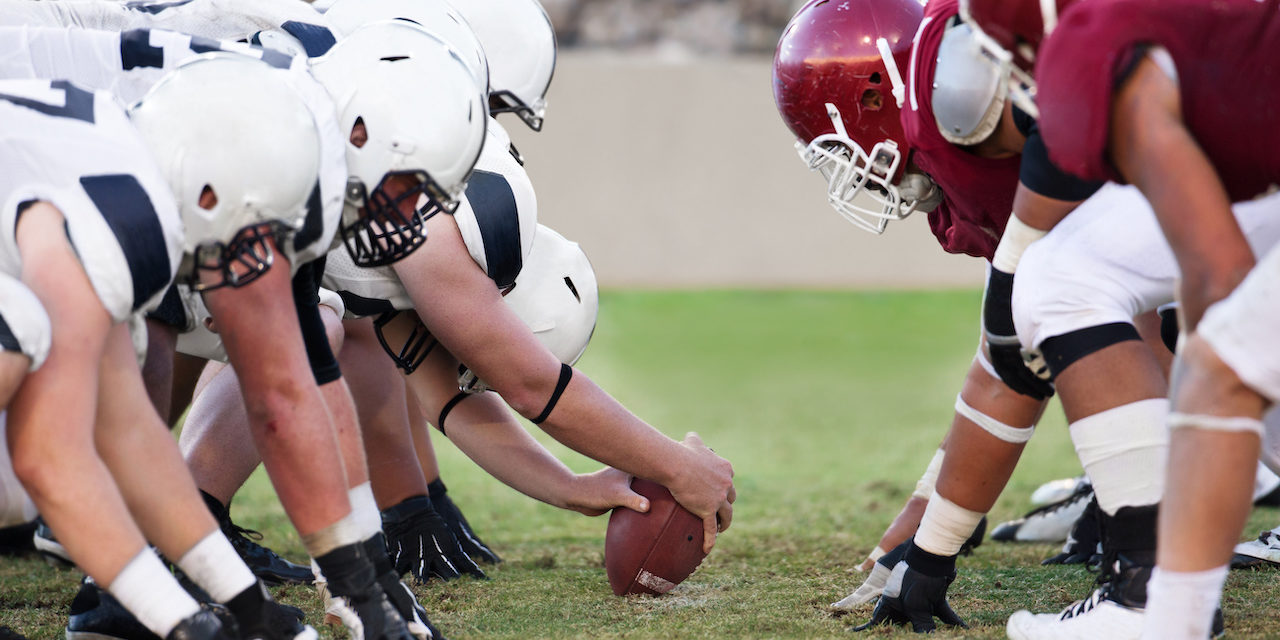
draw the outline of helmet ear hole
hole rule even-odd
[[[882,80],[881,79],[881,74],[878,72],[873,72],[869,78],[869,82],[873,84],[880,84]]]
[[[581,296],[578,291],[570,276],[565,276],[564,279],[565,284],[578,302],[581,302]]]
[[[861,105],[864,110],[877,111],[883,107],[883,97],[881,91],[874,89],[868,89],[862,93],[860,100]]]
[[[212,210],[217,206],[218,202],[217,196],[211,185],[205,184],[201,190],[198,201],[200,208],[207,210]]]
[[[367,143],[368,139],[367,129],[362,117],[357,117],[350,132],[349,141],[352,145],[358,148],[362,148]]]

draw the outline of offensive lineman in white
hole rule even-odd
[[[187,280],[215,287],[258,275],[252,262],[238,261],[256,250],[236,242],[261,226],[256,214],[287,216],[294,212],[261,211],[246,213],[236,200],[237,190],[196,167],[187,167],[193,178],[206,178],[204,191],[180,195],[201,200],[204,216],[182,207],[188,218],[181,224],[161,172],[182,171],[165,158],[158,172],[148,159],[155,138],[137,137],[110,95],[89,93],[65,81],[6,82],[10,157],[18,161],[5,169],[9,224],[17,233],[5,239],[4,269],[25,279],[52,310],[53,344],[47,365],[29,377],[11,407],[8,436],[19,476],[40,510],[82,568],[121,600],[154,634],[170,637],[224,638],[218,618],[198,608],[146,546],[139,527],[199,585],[230,608],[246,632],[274,638],[314,637],[314,632],[278,609],[201,508],[189,477],[174,447],[146,398],[125,319],[155,304],[176,270]],[[279,85],[272,68],[245,58],[227,68],[226,60],[201,60],[175,74],[135,107],[134,122],[154,136],[156,122],[196,118],[183,103],[192,87],[214,87],[228,78],[256,87],[264,123],[316,139],[315,125],[296,94]],[[315,165],[303,164],[294,173],[314,181]],[[147,451],[152,464],[142,467],[131,463],[139,451]],[[198,260],[179,263],[185,251]],[[97,376],[98,366],[114,374]]]
[[[219,323],[225,334],[223,338],[234,338],[237,343],[243,340],[267,340],[270,344],[270,348],[266,348],[266,344],[247,348],[245,342],[235,347],[228,341],[228,351],[232,356],[233,360],[237,359],[236,351],[247,361],[251,361],[255,358],[261,359],[265,354],[274,353],[278,357],[272,360],[276,362],[282,362],[277,358],[282,355],[280,348],[290,343],[280,343],[279,336],[290,334],[286,325],[277,331],[263,330],[262,321],[268,319],[277,322],[282,321],[289,325],[288,319],[294,314],[287,307],[279,303],[288,297],[276,295],[272,295],[256,303],[248,305],[223,306]],[[182,47],[182,44],[163,40],[164,36],[157,35],[157,33],[131,32],[115,37],[120,38],[113,53],[118,56],[118,60],[133,54],[136,60],[140,60],[154,64],[162,64],[165,59],[165,53],[173,48]],[[324,413],[324,406],[318,397],[313,401],[309,400],[288,401],[280,407],[288,406],[309,411],[321,411],[317,416],[309,417],[303,412],[292,410],[278,416],[276,420],[259,410],[273,406],[269,405],[250,411],[256,425],[263,426],[268,423],[282,420],[290,424],[302,424],[313,425],[317,428],[327,429],[330,423]],[[323,483],[318,477],[316,482],[305,482],[305,489],[300,485],[301,492],[297,496],[306,496],[308,509],[322,508],[319,517],[326,517],[323,513],[323,509],[334,510],[341,509],[348,501],[340,499],[322,501],[316,501],[314,497],[319,488],[330,482],[342,483],[341,492],[347,494],[345,482],[340,473],[336,475],[330,472],[323,472]],[[357,518],[349,523],[342,525],[343,532],[350,528],[350,532],[336,536],[330,536],[322,531],[338,532],[331,527],[326,528],[322,527],[321,537],[326,539],[335,540],[340,538],[355,537],[370,543],[375,542],[381,545],[381,540],[377,533],[380,526],[377,522],[376,507],[372,513],[372,518],[366,517]],[[295,371],[288,373],[278,368],[263,370],[262,366],[248,366],[243,369],[250,375],[257,376],[260,372],[269,377],[253,385],[247,385],[245,389],[252,389],[257,396],[272,389],[272,379],[278,382],[305,379],[305,375]],[[316,242],[321,232],[325,230],[330,234],[336,222],[335,216],[327,216],[328,222],[319,222],[303,226],[313,234],[309,239],[312,246],[319,245],[327,246],[327,242],[323,243]],[[333,571],[328,572],[336,574],[338,579],[342,579],[346,568],[354,568],[371,559],[377,561],[377,554],[368,554],[363,551],[358,551],[351,561]],[[318,471],[323,465],[316,462],[323,462],[325,458],[315,455],[300,455],[292,458],[286,457],[281,460],[294,460],[300,463],[304,461]],[[304,437],[298,443],[308,448],[314,450],[316,446],[325,447],[326,438]],[[399,608],[403,611],[407,611],[407,615],[418,617],[421,609],[411,604],[412,597],[404,597],[408,602]],[[186,38],[189,44],[184,47],[189,51],[193,45],[198,45],[203,47],[222,46],[210,41],[195,41],[186,36],[173,36],[179,38]],[[358,460],[358,470],[363,472],[363,456],[357,440],[354,448],[358,455],[351,455],[343,456],[348,460]],[[374,591],[382,591],[386,590],[408,592],[395,581],[387,581],[380,577],[381,581],[388,582],[386,589],[378,588]],[[237,313],[234,308],[244,309],[249,308],[264,311],[260,319],[252,314]],[[287,491],[282,491],[278,483],[277,488],[286,504],[286,509],[290,510],[291,501],[296,508],[300,503],[289,500]],[[131,65],[123,64],[130,73],[122,74],[122,77],[132,77],[132,73],[140,69],[144,69],[147,65]],[[368,601],[373,609],[377,609],[377,603],[380,596],[376,594],[367,598],[360,596],[360,602]],[[360,176],[366,181],[376,184],[382,176],[382,171],[375,174]],[[325,554],[326,550],[320,547],[327,547],[331,543],[313,545],[313,555],[320,556]],[[301,352],[300,347],[293,357],[284,358],[283,363],[298,363]],[[248,325],[237,330],[232,321],[241,317]],[[205,301],[216,314],[220,312],[215,307],[215,301],[206,295]],[[76,56],[68,56],[62,59],[51,55],[52,63],[65,62]],[[298,480],[305,480],[306,474],[291,474],[286,477]],[[298,526],[304,532],[304,541],[309,539],[308,529],[303,525]],[[403,61],[411,58],[401,55],[389,58],[396,61]],[[376,634],[377,630],[365,624],[365,633]],[[358,432],[353,429],[347,429],[348,438],[352,436],[358,437]],[[270,437],[278,437],[284,434],[278,430],[270,431]],[[107,54],[93,59],[104,60],[111,60],[111,54]],[[347,51],[354,51],[353,55],[359,55],[363,58],[365,54],[359,51],[348,48]],[[35,72],[51,72],[45,67],[36,67]],[[80,66],[72,64],[69,72],[78,72]],[[294,517],[295,523],[299,522],[297,518],[299,514],[295,511],[291,511],[290,515]],[[384,135],[394,133],[384,126],[381,131]],[[272,281],[272,276],[269,274],[260,280],[267,282]],[[292,388],[290,392],[299,391],[296,384],[289,382]],[[366,540],[364,536],[366,531],[371,531],[374,535]],[[426,635],[430,631],[423,624],[421,634]],[[410,62],[400,66],[411,68],[415,63]],[[21,72],[30,73],[32,69],[22,67]],[[378,60],[376,56],[368,55],[371,62]],[[127,43],[134,43],[134,49],[123,45]],[[160,37],[162,39],[153,45],[153,38]],[[368,80],[368,73],[358,79]],[[456,165],[458,160],[445,160]],[[465,69],[461,69],[460,73],[467,77]],[[469,168],[469,164],[464,160],[462,165]],[[279,308],[278,312],[268,311],[274,308]],[[368,610],[366,614],[373,615],[373,610]],[[357,483],[357,488],[362,484],[368,487],[366,483]],[[272,453],[272,459],[276,458],[278,454]],[[345,395],[345,388],[341,388],[342,395]],[[336,591],[345,587],[340,584]],[[258,55],[271,55],[268,53],[259,53]],[[482,107],[472,106],[471,110]],[[404,189],[408,184],[397,188]],[[23,51],[24,56],[30,49]],[[350,224],[359,224],[358,220]],[[335,576],[331,576],[331,585]],[[75,49],[75,44],[68,48]],[[269,460],[268,469],[272,466]],[[363,589],[367,586],[360,586],[359,589]],[[280,277],[288,277],[286,273]],[[479,102],[478,97],[474,102]],[[44,61],[47,65],[50,61]],[[270,452],[264,452],[264,456]],[[48,34],[38,34],[44,36]],[[251,409],[256,405],[251,405]]]

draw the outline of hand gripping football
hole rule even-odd
[[[678,504],[666,488],[654,482],[637,478],[632,481],[632,489],[649,499],[650,507],[646,514],[620,507],[613,510],[606,533],[605,562],[608,578],[615,595],[638,594],[660,595],[669,591],[693,573],[705,557],[703,550],[703,523],[699,518]]]

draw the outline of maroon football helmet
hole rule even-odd
[[[963,20],[972,26],[982,51],[1010,80],[1010,93],[1015,103],[1028,114],[1039,116],[1034,101],[1036,84],[1032,74],[1040,45],[1056,26],[1060,14],[1076,0],[960,0],[960,14]]]
[[[924,13],[918,0],[809,0],[790,21],[779,41],[773,65],[773,91],[779,114],[798,140],[796,146],[809,168],[821,172],[828,182],[828,200],[838,213],[861,228],[881,234],[889,220],[900,220],[918,209],[922,191],[920,179],[931,185],[921,173],[904,182],[910,150],[905,141],[899,112],[905,93],[901,70],[907,68],[913,38]]]

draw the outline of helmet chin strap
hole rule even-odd
[[[901,77],[888,42],[885,38],[881,37],[876,40],[877,47],[884,63],[892,85],[892,93],[896,101],[896,106],[901,109],[905,101],[905,86]],[[1046,0],[1051,2],[1054,0]]]
[[[840,113],[837,107],[832,103],[825,103],[827,114],[832,122],[836,134],[842,138],[847,139],[849,138]]]

